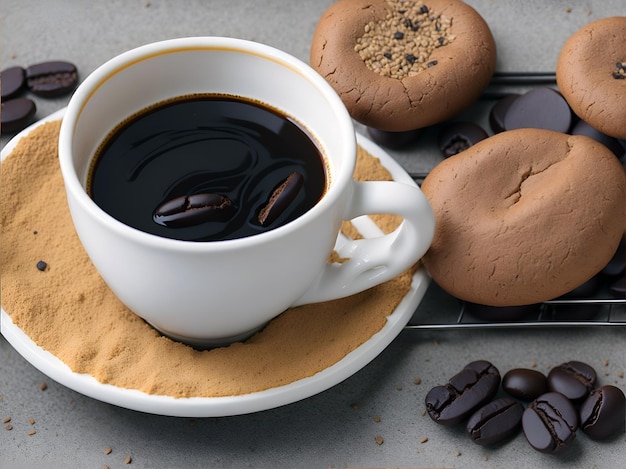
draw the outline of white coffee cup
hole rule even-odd
[[[395,182],[355,182],[356,140],[352,121],[341,100],[325,80],[302,61],[269,46],[233,38],[197,37],[169,40],[139,47],[113,58],[89,75],[75,92],[67,108],[60,131],[59,158],[72,219],[80,239],[97,270],[118,298],[138,315],[167,336],[198,346],[220,345],[244,338],[290,307],[349,296],[393,278],[414,264],[427,250],[434,234],[434,217],[427,200],[418,187]],[[273,230],[245,238],[224,241],[194,242],[165,238],[134,229],[113,218],[97,206],[85,190],[90,164],[99,145],[120,122],[155,103],[192,93],[214,93],[242,96],[263,102],[297,119],[315,138],[325,158],[330,181],[327,192],[315,206],[295,220]],[[352,241],[346,249],[352,259],[340,264],[328,263],[342,221],[372,213],[393,213],[405,219],[395,232],[377,238]]]

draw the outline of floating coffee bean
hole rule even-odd
[[[489,136],[484,129],[477,124],[470,122],[453,122],[442,129],[439,135],[438,142],[440,150],[444,157],[449,157],[459,153],[467,149],[482,140]]]
[[[572,123],[572,112],[567,102],[560,93],[553,89],[544,87],[533,89],[520,96],[511,103],[506,113],[504,121],[504,126],[506,130],[511,130],[521,128],[535,128],[551,130],[564,133],[568,132]]]
[[[498,100],[491,109],[489,116],[489,121],[491,129],[494,133],[499,133],[505,130],[504,122],[505,116],[511,104],[514,100],[520,96],[519,94],[511,94]]]
[[[619,388],[610,385],[606,385],[592,391],[581,407],[580,412],[580,426],[583,432],[591,438],[595,440],[604,440],[622,434],[626,431],[626,398],[623,392]]]
[[[268,226],[280,216],[287,208],[291,202],[295,199],[303,184],[304,178],[299,172],[293,172],[274,190],[267,203],[261,210],[258,217],[259,223],[263,226]]]
[[[575,437],[579,422],[578,413],[569,399],[557,392],[550,392],[540,396],[529,404],[522,417],[522,427],[526,438],[531,446],[540,452],[556,454],[567,450]]]
[[[16,98],[1,102],[1,121],[0,125],[2,133],[13,133],[21,130],[31,123],[36,113],[36,106],[34,102],[27,98]]]
[[[187,227],[209,221],[226,221],[235,209],[229,199],[220,195],[208,193],[202,193],[185,196],[180,196],[162,203],[155,211],[153,218],[156,223],[170,227]]]
[[[382,146],[392,149],[400,149],[414,142],[421,133],[421,129],[406,131],[384,131],[369,127],[368,126],[367,131],[372,140]]]
[[[3,70],[0,72],[1,96],[2,101],[15,97],[24,88],[25,82],[25,70],[21,67],[15,66]]]
[[[516,368],[508,371],[502,378],[502,389],[512,396],[525,401],[531,401],[548,392],[547,379],[543,373],[532,369]]]
[[[617,139],[607,135],[597,130],[584,121],[580,119],[574,126],[571,132],[574,135],[582,135],[587,136],[597,141],[605,146],[615,154],[619,158],[624,154],[625,150]]]
[[[504,322],[517,320],[525,316],[530,315],[536,316],[539,312],[540,304],[536,304],[519,306],[498,307],[478,304],[469,302],[465,302],[465,312],[477,318],[489,321],[500,321]]]
[[[479,445],[489,445],[500,442],[514,435],[520,428],[522,415],[524,411],[524,407],[515,399],[504,397],[493,401],[485,405],[476,411],[469,419],[466,426],[466,429],[472,440]]]
[[[558,392],[574,402],[580,402],[588,396],[596,380],[596,372],[592,367],[584,363],[577,361],[571,361],[562,364],[552,369],[548,375],[547,380],[549,391]]]
[[[62,61],[50,61],[32,65],[26,68],[26,79],[27,87],[35,94],[45,97],[53,97],[65,94],[74,90],[78,81],[78,77],[77,70],[74,64]]]
[[[446,385],[433,387],[426,396],[425,401],[427,411],[429,415],[435,422],[445,425],[453,425],[463,420],[492,399],[495,395],[500,384],[500,375],[496,367],[487,361],[479,360],[470,363],[462,370],[450,379]]]

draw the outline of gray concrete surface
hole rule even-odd
[[[626,435],[605,443],[593,442],[580,432],[570,452],[558,458],[533,451],[521,434],[509,443],[486,449],[471,443],[460,428],[442,428],[422,414],[424,397],[429,388],[444,381],[473,359],[489,359],[502,371],[535,363],[540,371],[568,360],[583,360],[598,369],[600,384],[615,384],[625,391],[626,337],[623,326],[573,329],[548,329],[404,331],[379,357],[355,375],[321,394],[280,408],[243,416],[199,419],[164,417],[127,410],[89,399],[50,380],[27,362],[0,336],[0,419],[11,416],[12,431],[0,427],[0,468],[29,467],[110,468],[126,467],[125,458],[132,455],[131,468],[251,467],[295,467],[318,468],[364,467],[563,468],[623,468],[626,457]],[[76,63],[82,78],[106,60],[126,50],[152,41],[190,35],[224,35],[256,40],[273,45],[306,60],[315,24],[331,0],[259,0],[251,3],[241,0],[112,0],[93,2],[74,0],[3,0],[0,12],[2,41],[1,68],[60,58]],[[626,2],[619,0],[555,1],[469,0],[490,24],[498,46],[498,69],[502,71],[553,71],[561,44],[579,27],[597,18],[626,14]],[[420,144],[401,152],[391,152],[409,171],[427,171],[440,159],[432,147],[433,136],[428,134]],[[414,322],[449,311],[450,303],[432,292],[416,312]],[[68,97],[49,100],[37,99],[39,119],[67,105]],[[468,116],[484,123],[487,102],[469,109]],[[45,381],[49,388],[41,392],[39,384]],[[26,434],[33,427],[36,435]]]

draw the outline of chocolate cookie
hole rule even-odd
[[[602,269],[612,257],[622,237],[626,213],[626,178],[621,165],[610,150],[589,137],[568,135],[543,129],[518,129],[497,134],[438,164],[423,182],[422,190],[428,198],[435,213],[436,230],[433,242],[423,261],[435,281],[450,294],[466,301],[493,306],[510,306],[532,304],[558,297],[586,281]]]
[[[495,69],[496,57],[496,46],[488,25],[474,9],[459,0],[431,0],[423,3],[403,0],[340,0],[327,9],[318,24],[313,37],[310,59],[311,64],[337,91],[353,118],[370,127],[388,131],[403,131],[421,128],[449,119],[474,102],[488,84]]]
[[[558,87],[575,113],[594,128],[605,134],[619,138],[626,138],[626,17],[618,16],[602,19],[592,22],[581,28],[566,41],[557,60],[556,76]]]

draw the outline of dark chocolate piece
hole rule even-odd
[[[581,428],[584,433],[594,440],[603,440],[611,438],[624,433],[626,430],[626,398],[622,390],[612,385],[606,385],[592,391],[588,397],[581,406],[580,411]]]
[[[521,368],[516,368],[508,371],[502,378],[502,389],[512,396],[525,401],[531,401],[548,392],[547,379],[544,374],[536,370]]]
[[[407,146],[414,142],[421,133],[421,129],[406,131],[401,131],[397,132],[391,131],[385,131],[369,127],[368,126],[367,132],[374,142],[389,149],[399,149]]]
[[[567,102],[560,93],[551,88],[543,87],[539,87],[531,90],[520,96],[511,103],[504,119],[504,126],[506,130],[510,130],[522,128],[535,128],[551,130],[564,133],[568,132],[572,123],[572,112]]]
[[[491,445],[505,440],[511,437],[519,430],[524,409],[521,403],[512,398],[504,397],[488,403],[476,411],[469,419],[466,425],[467,432],[472,440],[479,445]]]
[[[14,66],[3,70],[0,72],[1,92],[1,97],[2,101],[10,99],[16,96],[24,89],[25,83],[25,70],[19,66]]]
[[[14,133],[23,129],[31,123],[36,113],[36,105],[30,98],[16,98],[1,102],[1,122],[0,124],[2,133]]]
[[[475,123],[462,121],[463,122],[454,122],[449,124],[442,129],[439,135],[438,142],[440,150],[444,157],[449,157],[459,153],[467,149],[482,140],[486,139],[488,135],[484,129]]]
[[[435,422],[445,425],[453,425],[459,423],[493,398],[497,392],[500,382],[500,375],[496,367],[487,361],[481,360],[470,363],[462,370],[451,378],[448,383],[442,386],[437,386],[431,389],[426,396],[425,401],[428,414]]]
[[[616,138],[607,135],[599,131],[591,126],[583,120],[579,120],[574,126],[571,131],[572,135],[583,135],[592,138],[605,146],[615,154],[619,159],[626,151],[624,148]]]
[[[78,73],[75,65],[71,63],[63,61],[49,61],[32,65],[26,68],[26,80],[27,86],[31,92],[43,97],[54,97],[69,93],[74,90],[78,82]]]
[[[527,440],[532,447],[541,452],[554,454],[562,452],[569,448],[575,437],[579,422],[578,413],[569,399],[557,392],[550,392],[540,396],[530,404],[524,412],[522,418],[522,427]]]
[[[519,94],[510,94],[499,99],[490,110],[489,119],[491,130],[495,133],[499,133],[505,131],[505,126],[504,122],[505,116],[512,102],[520,96]]]
[[[553,368],[549,373],[547,379],[549,391],[558,392],[574,402],[580,402],[585,399],[593,388],[597,376],[595,370],[589,365],[585,363],[577,361],[570,361]]]

